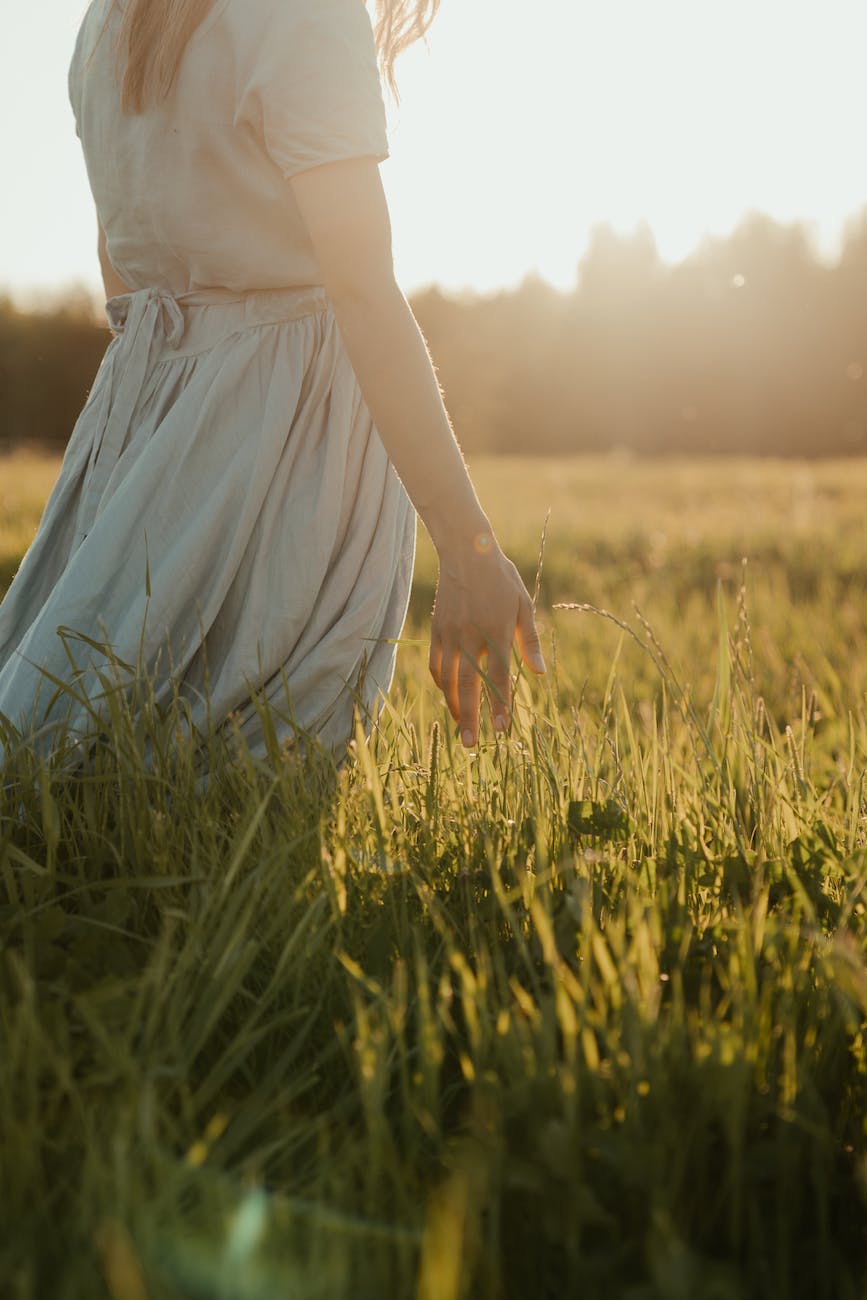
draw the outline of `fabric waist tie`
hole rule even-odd
[[[202,315],[218,314],[215,331],[208,330],[211,344],[226,335],[258,325],[288,322],[327,310],[329,305],[324,289],[314,287],[250,291],[247,295],[219,289],[205,289],[174,295],[160,288],[148,288],[112,297],[105,306],[110,326],[116,335],[97,420],[97,426],[88,463],[87,484],[80,507],[80,540],[85,536],[128,436],[130,413],[136,409],[151,369],[160,354],[183,356],[188,350],[182,346],[190,324]],[[203,350],[194,346],[188,354]]]

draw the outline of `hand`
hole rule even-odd
[[[478,743],[482,661],[486,659],[488,693],[495,729],[502,732],[509,724],[511,705],[510,652],[516,636],[522,659],[535,674],[546,671],[530,596],[513,563],[506,558],[491,535],[483,535],[476,546],[464,547],[460,553],[440,553],[439,577],[432,618],[430,668],[433,679],[442,691],[451,714],[460,727],[462,742],[468,748]]]

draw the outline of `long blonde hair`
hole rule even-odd
[[[162,101],[172,90],[187,43],[210,10],[215,0],[126,0],[119,38],[119,51],[124,63],[122,75],[122,106],[125,111],[135,113]],[[382,74],[396,97],[394,64],[398,54],[426,33],[438,11],[440,0],[376,0],[375,38]]]

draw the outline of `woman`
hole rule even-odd
[[[510,722],[509,656],[514,638],[531,670],[545,671],[530,598],[481,509],[450,427],[424,341],[393,276],[388,213],[376,165],[388,154],[376,51],[391,81],[395,54],[428,26],[437,0],[379,0],[376,37],[360,0],[93,0],[83,20],[70,71],[70,94],[99,219],[99,250],[113,339],[75,430],[39,530],[0,609],[0,713],[49,734],[57,718],[87,730],[86,698],[98,699],[108,659],[149,670],[159,702],[179,679],[198,725],[230,715],[254,754],[265,747],[255,693],[276,709],[286,742],[300,729],[339,749],[351,735],[354,703],[370,714],[389,682],[409,598],[417,509],[437,546],[439,577],[431,628],[430,670],[468,747],[479,739],[480,671],[485,671],[496,729]],[[55,682],[74,682],[74,693],[52,699]]]

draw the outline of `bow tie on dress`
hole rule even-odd
[[[112,298],[106,305],[107,315],[112,329],[116,334],[136,335],[143,329],[150,339],[160,331],[170,346],[177,347],[182,340],[185,329],[185,319],[177,298],[166,291],[156,288],[149,288]]]

